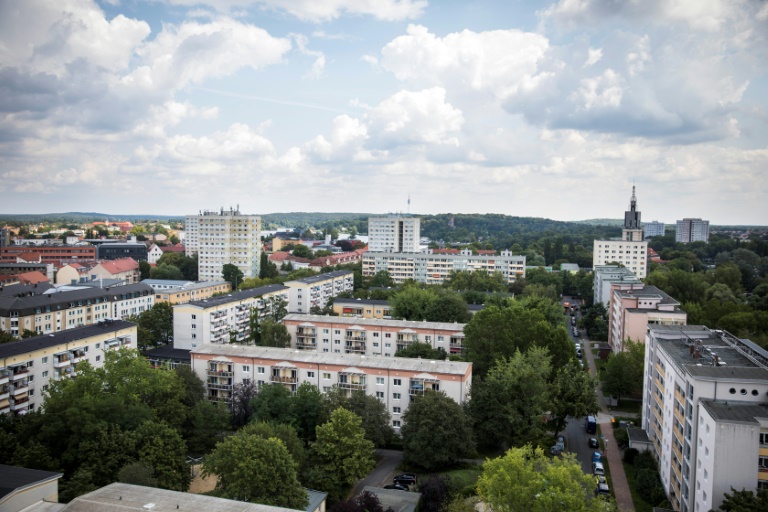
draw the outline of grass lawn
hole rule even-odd
[[[439,473],[439,475],[448,478],[448,485],[451,493],[454,494],[471,489],[475,488],[477,481],[482,473],[482,467],[479,466],[467,468],[451,470]],[[474,492],[467,494],[472,496]]]

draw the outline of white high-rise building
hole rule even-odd
[[[709,235],[709,221],[698,218],[685,218],[676,222],[676,242],[689,243],[689,242],[700,241],[707,242]]]
[[[420,249],[419,245],[420,237],[420,219],[413,217],[388,216],[384,217],[370,217],[368,224],[368,251],[373,252],[406,253],[418,253]]]
[[[261,248],[261,217],[256,215],[242,215],[238,209],[222,210],[205,210],[196,215],[185,216],[185,228],[187,232],[186,253],[190,255],[197,253],[199,257],[198,270],[198,280],[203,281],[217,281],[222,279],[222,269],[225,264],[235,264],[243,273],[245,279],[259,276]]]
[[[643,224],[644,238],[648,238],[665,235],[665,224],[662,222],[655,221],[648,223]]]
[[[625,212],[624,226],[621,239],[603,240],[594,240],[593,245],[593,268],[617,263],[631,270],[639,279],[643,279],[647,274],[647,258],[648,242],[643,240],[643,231],[640,220],[642,214],[637,209],[637,203],[634,185],[630,203],[630,209]]]

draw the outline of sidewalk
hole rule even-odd
[[[613,433],[612,418],[613,411],[609,411],[606,401],[599,386],[596,391],[600,408],[597,420],[601,427],[601,432],[604,437],[605,446],[604,453],[610,471],[611,485],[619,512],[634,512],[635,509],[621,458],[621,451],[618,447]],[[594,357],[591,350],[593,344],[587,339],[583,337],[583,356],[586,360],[590,372],[593,376],[597,375]]]

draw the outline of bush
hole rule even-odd
[[[637,469],[636,487],[637,491],[641,498],[650,504],[657,504],[665,498],[665,493],[657,472],[655,469]]]
[[[657,471],[657,466],[656,459],[650,451],[644,451],[636,454],[633,464],[638,475],[641,470],[651,470],[655,472]]]
[[[635,459],[639,453],[638,449],[633,448],[629,448],[624,451],[623,460],[625,463],[630,464],[634,464]]]
[[[629,437],[627,429],[616,429],[614,432],[614,436],[618,447],[620,448],[628,446],[629,442]]]

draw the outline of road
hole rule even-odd
[[[403,458],[402,451],[380,449],[376,449],[377,463],[373,471],[368,474],[364,479],[359,482],[350,495],[351,496],[356,496],[367,486],[381,487],[392,483],[392,478],[396,473],[396,469],[401,465]]]

